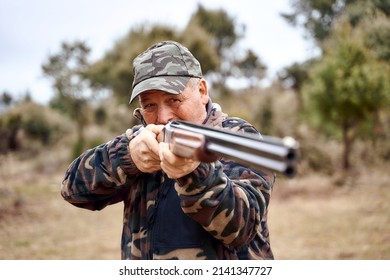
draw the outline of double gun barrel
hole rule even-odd
[[[260,169],[265,168],[272,171],[280,173],[290,178],[295,176],[297,167],[299,143],[290,137],[280,138],[269,136],[265,136],[261,137],[247,133],[232,132],[227,130],[218,129],[202,125],[195,124],[182,121],[174,121],[167,124],[164,129],[164,142],[168,142],[173,153],[179,156],[190,158],[203,162],[213,162],[221,158],[233,160],[243,165],[256,169]]]

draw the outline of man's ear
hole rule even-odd
[[[204,105],[206,105],[208,103],[209,99],[209,97],[207,85],[206,81],[202,78],[199,83],[198,85],[198,89],[201,96],[201,100]]]

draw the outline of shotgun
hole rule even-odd
[[[268,136],[265,136],[261,139],[249,133],[236,133],[231,131],[204,126],[182,121],[174,121],[167,124],[163,131],[163,137],[162,141],[169,143],[171,151],[178,156],[189,158],[202,162],[213,162],[223,157],[233,160],[243,165],[256,169],[265,168],[272,171],[280,173],[290,178],[295,176],[298,157],[298,152],[299,144],[291,137],[280,138]]]

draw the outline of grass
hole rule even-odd
[[[314,175],[289,182],[280,183],[274,191],[274,196],[270,210],[270,228],[273,248],[277,259],[366,259],[390,259],[390,254],[390,202],[389,178],[380,182],[369,181],[364,176],[349,186],[336,186],[330,178]]]
[[[23,197],[23,202],[19,202],[17,207],[9,205],[9,210],[0,220],[0,259],[116,259],[120,258],[119,248],[121,224],[122,219],[120,205],[108,208],[104,211],[100,212],[85,211],[74,207],[64,201],[59,194],[59,184],[54,188],[52,182],[43,180],[37,184],[21,186],[15,188]],[[58,176],[57,181],[62,182]]]
[[[332,177],[313,174],[289,180],[279,178],[275,186],[269,213],[270,234],[274,253],[277,259],[303,260],[308,259],[390,259],[390,176],[384,169],[360,174],[342,182]],[[0,259],[119,259],[122,216],[122,204],[110,206],[102,211],[94,212],[77,208],[65,202],[59,194],[62,173],[49,171],[31,172],[31,164],[8,157],[0,166]]]

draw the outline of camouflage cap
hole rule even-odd
[[[202,74],[201,67],[199,62],[185,46],[173,41],[163,41],[151,46],[147,50],[136,57],[133,62],[134,79],[132,87],[132,92],[130,100],[130,104],[138,95],[146,91],[153,90],[159,90],[174,94],[178,94],[183,91],[191,77],[196,77],[201,78]]]

